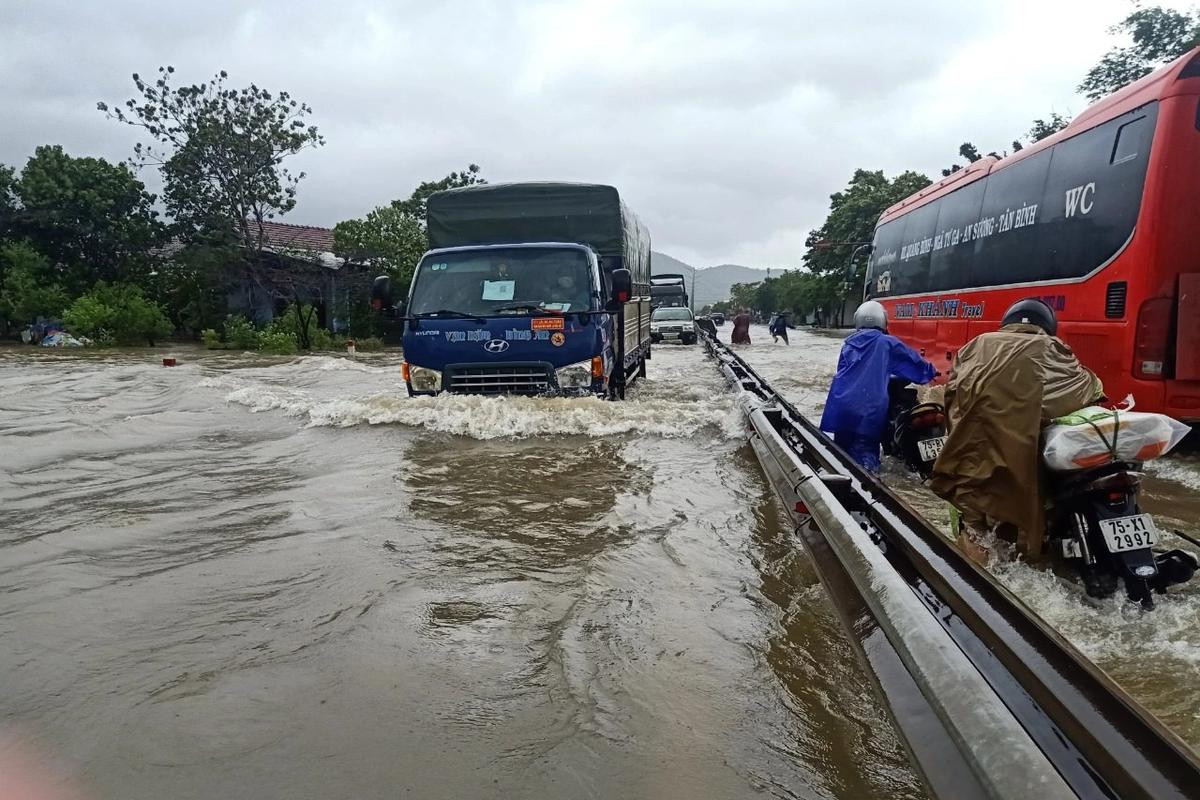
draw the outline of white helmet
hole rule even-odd
[[[879,302],[871,300],[861,304],[855,312],[853,318],[855,329],[862,329],[873,328],[885,332],[887,331],[887,311]]]

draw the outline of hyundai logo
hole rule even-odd
[[[507,341],[498,339],[491,339],[484,344],[484,349],[491,353],[496,354],[505,352],[509,348],[509,344]]]

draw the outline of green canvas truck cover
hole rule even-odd
[[[625,205],[614,187],[594,184],[547,182],[484,184],[437,192],[427,200],[427,234],[431,248],[538,242],[557,242],[587,244],[606,260],[607,270],[619,265],[630,270],[634,283],[648,284],[650,268],[650,236],[638,219]]]

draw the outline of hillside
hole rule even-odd
[[[677,273],[685,275],[690,293],[695,272],[694,304],[697,309],[712,303],[728,299],[730,288],[733,284],[757,282],[765,278],[767,274],[765,270],[738,265],[726,264],[713,267],[697,269],[668,255],[652,251],[652,274]]]

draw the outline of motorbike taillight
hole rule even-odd
[[[915,416],[910,419],[910,427],[915,428],[926,428],[935,427],[944,424],[944,413],[927,412]]]

